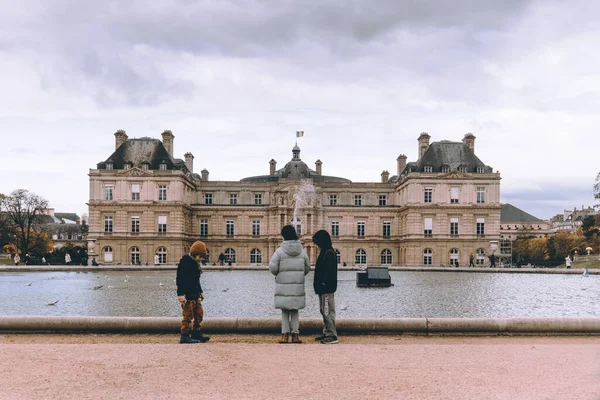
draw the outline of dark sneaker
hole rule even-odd
[[[327,337],[323,334],[321,335],[320,335],[316,337],[315,336],[315,341],[321,341]]]
[[[335,344],[339,343],[337,336],[327,336],[329,337],[325,337],[321,342],[323,344]]]
[[[195,331],[191,332],[191,338],[198,341],[202,343],[204,343],[210,340],[210,336],[206,335],[199,331]]]
[[[180,344],[194,344],[199,343],[201,342],[197,340],[192,338],[187,334],[181,334],[180,339]]]

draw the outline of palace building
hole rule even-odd
[[[418,160],[409,162],[404,154],[397,158],[397,172],[393,175],[383,170],[379,182],[352,182],[349,177],[335,177],[322,174],[322,162],[318,159],[313,170],[302,160],[300,147],[293,147],[291,160],[278,170],[276,160],[271,160],[269,175],[242,178],[238,181],[211,181],[207,169],[195,174],[192,153],[185,153],[183,159],[175,158],[173,152],[174,136],[171,131],[163,131],[162,140],[146,137],[130,139],[124,131],[115,132],[115,152],[90,171],[89,229],[88,238],[90,252],[101,264],[153,264],[157,254],[159,264],[175,264],[196,239],[204,240],[210,252],[209,261],[215,263],[221,253],[237,264],[266,264],[282,240],[280,233],[282,226],[292,222],[296,210],[297,228],[313,264],[319,251],[310,240],[315,231],[323,228],[330,233],[340,262],[348,265],[467,266],[470,254],[481,256],[490,253],[490,244],[500,240],[500,175],[475,156],[475,136],[467,133],[461,142],[446,141],[430,142],[430,134],[422,133],[418,139]],[[301,202],[300,193],[309,194],[310,201]]]

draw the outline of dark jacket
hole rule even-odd
[[[337,256],[334,250],[330,249],[326,250],[322,250],[316,262],[313,286],[316,294],[324,294],[335,293],[337,289]]]
[[[177,294],[178,296],[185,295],[187,300],[197,300],[203,291],[200,282],[200,268],[198,263],[189,255],[184,255],[181,259],[178,265],[176,278]]]

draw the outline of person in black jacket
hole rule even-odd
[[[328,232],[324,230],[319,230],[313,236],[312,240],[321,250],[316,262],[313,286],[315,291],[319,298],[320,311],[323,317],[324,326],[322,335],[318,336],[315,340],[320,341],[324,344],[333,344],[338,343],[337,332],[335,322],[335,305],[334,294],[337,289],[337,255],[332,246],[331,238]]]
[[[197,241],[190,247],[190,253],[183,256],[178,265],[176,278],[176,282],[178,299],[182,307],[182,318],[180,343],[203,343],[209,340],[209,336],[203,334],[200,329],[200,325],[202,321],[204,313],[201,301],[205,299],[200,282],[200,276],[202,272],[200,265],[198,261],[207,255],[207,250],[205,245],[202,241]],[[193,325],[190,333],[190,324],[193,319]]]

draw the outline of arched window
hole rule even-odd
[[[486,257],[485,256],[485,252],[482,248],[476,250],[476,255],[477,253],[476,260],[476,264],[479,265],[483,265],[485,262]]]
[[[340,264],[341,262],[341,255],[339,250],[337,249],[335,249],[337,261],[337,264]]]
[[[366,264],[366,258],[367,254],[365,250],[363,249],[358,249],[355,254],[355,264]]]
[[[156,254],[158,255],[158,260],[159,264],[166,264],[167,262],[167,252],[166,248],[162,247],[159,247],[157,250]]]
[[[103,249],[103,260],[106,264],[107,263],[113,262],[113,251],[112,247],[108,246]]]
[[[450,250],[450,264],[451,266],[455,266],[458,264],[459,250],[454,248]]]
[[[381,264],[384,265],[391,265],[392,263],[392,252],[388,249],[384,249],[381,253]]]
[[[133,265],[137,265],[141,264],[140,259],[140,249],[137,247],[132,247],[130,251],[131,259],[131,264]]]
[[[227,262],[236,263],[236,254],[235,250],[231,248],[227,248],[224,252],[225,260]]]
[[[426,265],[432,265],[432,253],[433,253],[431,249],[428,248],[423,250],[423,264]]]
[[[262,255],[260,250],[258,249],[254,249],[251,251],[250,258],[250,263],[253,264],[261,264],[262,262]]]

